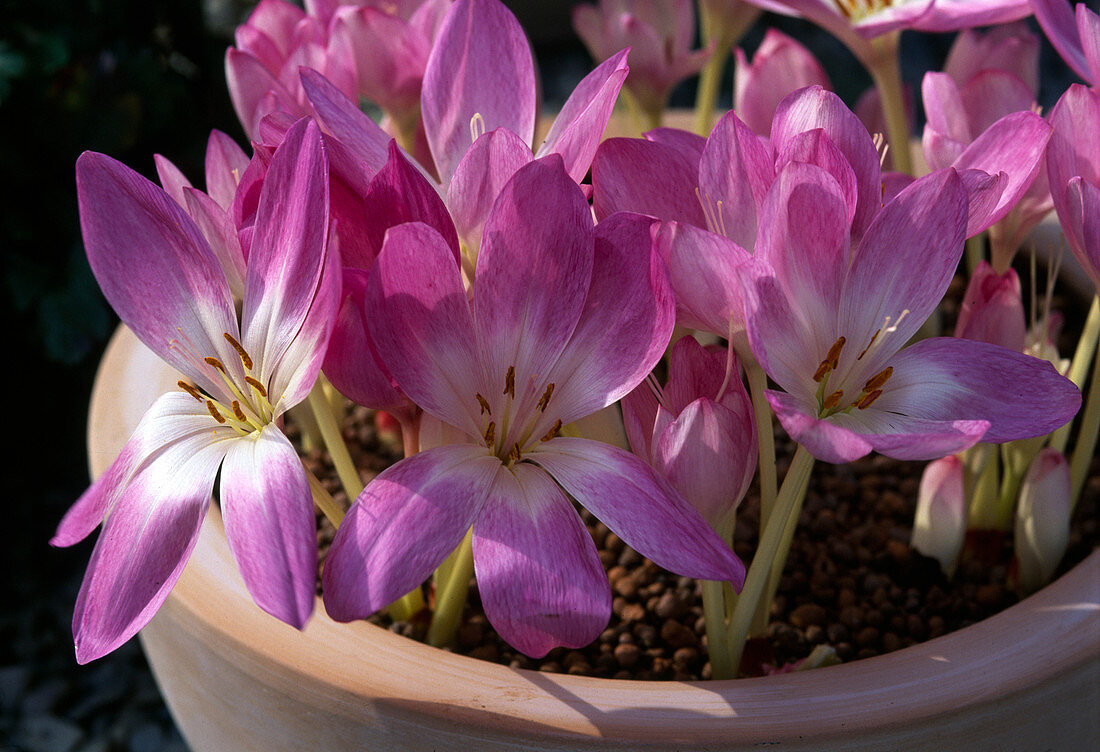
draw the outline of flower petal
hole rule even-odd
[[[385,233],[391,227],[407,222],[423,222],[437,231],[445,240],[458,261],[460,255],[458,239],[453,221],[437,191],[414,167],[395,141],[390,141],[389,156],[385,166],[372,178],[363,201],[364,214],[357,219],[365,225],[365,232],[375,256],[381,249]]]
[[[330,133],[366,165],[370,174],[374,174],[384,166],[388,158],[388,146],[392,138],[332,83],[315,70],[302,69],[300,73],[301,83],[317,117],[327,133]]]
[[[871,408],[927,420],[961,420],[988,421],[991,426],[981,440],[996,443],[1046,434],[1069,422],[1081,404],[1081,393],[1070,381],[1059,374],[1047,361],[983,342],[953,338],[934,338],[921,341],[899,352],[891,361],[894,371],[887,388]]]
[[[660,143],[638,139],[612,138],[600,144],[592,164],[593,206],[597,219],[601,220],[617,211],[630,211],[705,227],[706,220],[694,190],[698,182],[698,165],[688,162],[680,152]]]
[[[482,135],[476,140],[457,165],[451,181],[447,188],[447,201],[458,233],[468,248],[475,252],[480,248],[484,224],[491,208],[505,185],[519,169],[532,161],[531,149],[517,135],[504,128],[499,128]]]
[[[815,418],[813,408],[790,394],[768,390],[766,396],[780,422],[791,438],[803,446],[817,459],[836,464],[847,463],[868,454],[873,446],[859,434],[832,421]]]
[[[853,242],[859,239],[881,207],[881,177],[880,158],[869,133],[855,114],[850,111],[836,95],[817,86],[812,86],[795,92],[782,101],[777,108],[771,136],[772,145],[778,154],[782,151],[785,143],[799,133],[821,127],[836,147],[845,155],[856,177],[859,202],[852,226]]]
[[[885,362],[917,331],[941,300],[956,270],[963,248],[963,235],[967,218],[967,199],[962,183],[954,170],[947,169],[919,179],[900,192],[894,200],[885,206],[868,229],[854,255],[850,271],[841,293],[838,331],[846,336],[848,344],[841,356],[838,371],[845,374],[878,330],[894,325],[896,330],[879,334],[890,339],[875,340],[875,350],[862,365],[863,371],[872,375],[885,366]]]
[[[480,134],[501,127],[508,128],[530,146],[532,140],[536,114],[536,86],[530,49],[522,28],[509,10],[497,0],[459,0],[450,8],[436,38],[425,71],[421,100],[423,121],[434,161],[443,185],[447,187],[461,157]]]
[[[75,605],[73,625],[77,661],[82,664],[111,652],[140,630],[154,615],[178,579],[196,541],[208,505],[217,469],[230,444],[207,431],[199,434],[188,434],[162,447],[127,482],[109,516],[93,552]]]
[[[527,457],[545,469],[566,491],[588,509],[631,547],[660,566],[681,575],[702,579],[730,581],[739,592],[746,576],[744,565],[722,541],[690,504],[651,468],[635,456],[615,447],[583,439],[559,437],[541,445]]]
[[[473,553],[478,590],[489,622],[509,644],[529,656],[541,657],[554,647],[580,648],[594,641],[607,624],[611,610],[611,590],[593,541],[580,518],[558,486],[542,469],[522,462],[507,472],[499,472],[480,516],[474,526]]]
[[[89,263],[108,302],[144,344],[211,393],[220,394],[223,387],[195,363],[204,356],[218,356],[224,363],[237,356],[221,336],[226,332],[237,334],[237,320],[229,287],[217,257],[185,211],[162,190],[118,161],[101,154],[86,152],[77,160],[77,184],[81,226]]]
[[[349,621],[368,616],[419,586],[459,543],[479,515],[502,466],[499,459],[488,454],[487,448],[463,444],[438,447],[411,456],[382,472],[362,492],[339,527],[322,569],[323,598],[327,613],[336,621]]]
[[[970,144],[952,165],[960,172],[976,168],[992,174],[1006,172],[1008,179],[997,205],[988,215],[980,218],[972,215],[967,231],[968,237],[980,232],[1002,218],[1016,204],[1035,178],[1051,135],[1051,128],[1042,118],[1031,112],[1016,112],[999,119]]]
[[[230,136],[218,130],[212,130],[209,136],[205,158],[206,193],[224,210],[228,210],[233,200],[240,177],[248,166],[249,160],[244,152]]]
[[[707,141],[699,167],[698,186],[707,221],[707,229],[729,238],[742,247],[751,250],[755,245],[760,209],[769,186],[774,178],[773,160],[756,134],[731,111],[718,120]],[[669,220],[677,217],[661,217]]]
[[[654,220],[640,215],[619,213],[598,224],[595,233],[595,258],[583,310],[569,341],[547,379],[556,386],[551,409],[544,411],[548,420],[554,415],[565,423],[581,418],[615,402],[636,386],[656,364],[667,347],[675,321],[673,296],[664,266],[654,249],[651,230]]]
[[[473,342],[473,322],[457,263],[451,250],[439,234],[420,222],[391,227],[367,284],[365,307],[367,326],[380,358],[401,390],[423,409],[474,436],[480,435],[479,423],[480,407],[475,396],[480,386],[480,374]]]
[[[647,131],[644,135],[645,140],[665,146],[680,154],[689,165],[697,165],[701,159],[706,145],[706,138],[692,132],[670,127],[659,127]]]
[[[1075,256],[1082,267],[1090,277],[1095,285],[1100,289],[1100,188],[1079,177],[1073,177],[1066,188],[1067,217],[1063,222],[1067,239]]]
[[[750,253],[725,237],[688,224],[666,222],[661,225],[657,239],[659,251],[667,264],[670,282],[675,293],[677,322],[682,326],[708,331],[721,336],[729,336],[731,330],[736,333],[744,330],[744,305],[742,297],[742,285],[738,269],[753,260]]]
[[[275,153],[265,177],[258,203],[255,232],[248,261],[242,317],[243,344],[254,360],[261,380],[268,387],[268,398],[278,412],[303,400],[318,375],[339,301],[338,257],[328,246],[328,170],[318,127],[312,120],[302,119],[291,129]]]
[[[491,394],[485,394],[494,415],[505,415],[506,375],[513,367],[515,414],[527,414],[522,405],[529,401],[532,408],[544,390],[547,376],[577,326],[593,274],[593,233],[591,212],[580,189],[565,172],[560,156],[552,155],[522,167],[503,188],[485,224],[482,245],[477,260],[473,307],[478,345]]]
[[[1031,4],[1036,18],[1047,37],[1063,59],[1083,80],[1092,83],[1090,66],[1082,45],[1072,6],[1062,0],[1032,0]]]
[[[253,600],[262,610],[301,630],[313,611],[317,572],[317,538],[312,496],[302,463],[289,441],[273,423],[261,431],[233,442],[225,457],[220,487],[225,531],[231,551]]]

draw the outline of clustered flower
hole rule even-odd
[[[913,544],[954,569],[966,526],[981,518],[1017,532],[1022,589],[1039,587],[1057,566],[1078,481],[1062,452],[1085,377],[1055,368],[1049,312],[1029,330],[1012,258],[1053,206],[1075,258],[1100,285],[1100,100],[1095,89],[1073,84],[1046,118],[1036,108],[1036,37],[1019,23],[980,33],[968,27],[1016,20],[1032,11],[1026,0],[879,2],[761,0],[761,8],[805,15],[839,36],[870,69],[879,87],[870,109],[857,115],[831,91],[823,67],[797,42],[771,30],[752,60],[737,50],[735,108],[702,133],[653,126],[639,138],[602,138],[621,91],[656,126],[674,85],[730,51],[716,44],[760,12],[735,0],[705,3],[705,46],[697,50],[691,2],[610,0],[574,9],[574,24],[599,64],[578,85],[541,138],[535,67],[523,29],[499,0],[312,1],[302,10],[282,0],[261,0],[226,54],[228,88],[253,154],[216,130],[208,143],[205,193],[158,155],[160,187],[105,154],[84,153],[76,167],[81,222],[89,263],[108,301],[141,341],[180,373],[178,387],[151,406],[117,459],[64,516],[52,543],[67,547],[103,525],[77,601],[73,625],[77,660],[85,663],[117,648],[150,621],[183,571],[216,488],[230,548],[256,606],[300,629],[314,612],[317,565],[315,505],[338,526],[321,578],[324,610],[339,622],[421,605],[424,582],[434,580],[433,642],[448,643],[472,572],[489,622],[511,645],[531,656],[592,642],[609,622],[612,589],[575,505],[583,506],[631,547],[673,573],[732,586],[742,597],[707,614],[711,661],[734,675],[749,617],[768,603],[769,579],[784,557],[784,521],[795,519],[813,460],[843,464],[874,451],[904,460],[933,460],[922,488]],[[344,400],[385,412],[399,422],[407,456],[362,487],[355,470],[340,475],[353,504],[342,510],[304,466],[282,429],[288,411],[314,421],[339,466],[331,405]],[[908,143],[893,138],[906,104],[885,82],[900,29],[963,31],[944,71],[923,80],[925,175],[910,172]],[[1082,5],[1034,0],[1038,19],[1067,60],[1090,84],[1100,75],[1100,21]],[[938,336],[935,314],[968,246],[989,234],[991,258],[975,258],[955,336]],[[750,570],[730,548],[736,514],[759,465],[764,530]],[[993,444],[1004,444],[1006,475],[1021,497],[997,489],[993,506],[976,491]],[[772,418],[801,446],[781,490],[776,489]],[[881,121],[891,140],[893,172],[882,137],[867,128]],[[379,122],[359,108],[361,96],[381,109]]]

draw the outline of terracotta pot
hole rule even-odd
[[[219,514],[212,510],[183,577],[141,639],[161,689],[184,736],[195,750],[504,750],[676,749],[891,750],[1082,750],[1096,748],[1100,730],[1100,551],[1039,593],[1000,614],[961,631],[895,653],[850,664],[775,677],[719,682],[635,682],[576,677],[512,669],[440,651],[365,623],[338,624],[326,617],[321,602],[303,633],[281,623],[253,606],[228,551]],[[125,329],[118,330],[102,362],[90,409],[89,448],[93,475],[102,472],[117,453],[147,405],[178,378]]]

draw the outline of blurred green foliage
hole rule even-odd
[[[221,60],[229,41],[206,30],[199,0],[101,0],[90,2],[32,2],[4,0],[0,4],[0,173],[7,183],[0,219],[0,236],[4,243],[3,286],[7,320],[13,323],[20,351],[56,364],[75,364],[97,355],[114,322],[85,261],[79,233],[73,166],[78,155],[86,149],[108,153],[150,177],[153,173],[152,153],[164,153],[187,173],[201,180],[202,155],[208,131],[216,126],[241,139],[225,88]]]

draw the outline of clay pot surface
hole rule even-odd
[[[773,677],[711,682],[634,682],[549,674],[513,669],[431,648],[363,622],[342,625],[328,618],[320,601],[302,633],[261,612],[250,600],[227,546],[218,510],[213,506],[184,574],[157,616],[140,634],[157,681],[183,734],[194,750],[425,750],[681,750],[1076,750],[1095,749],[1100,739],[1100,554],[1096,552],[1059,580],[1008,610],[964,630],[891,654],[839,666]],[[178,377],[122,326],[114,336],[99,370],[89,415],[89,455],[93,476],[105,471],[152,400],[174,386]]]

